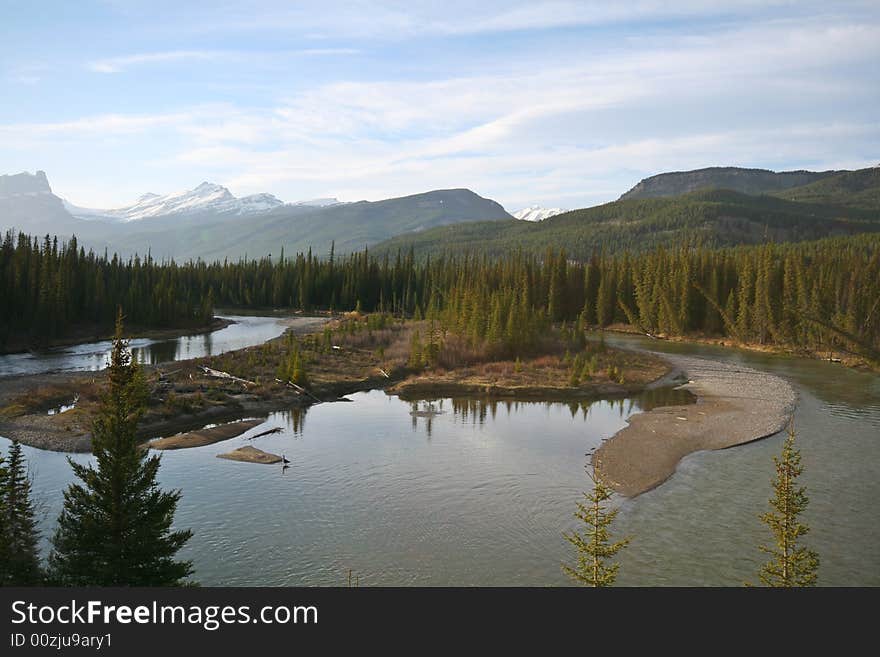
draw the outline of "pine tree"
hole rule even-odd
[[[70,462],[75,475],[82,483],[72,483],[64,493],[64,505],[53,540],[53,551],[50,557],[50,578],[59,585],[80,586],[180,586],[193,571],[191,562],[175,560],[175,555],[192,536],[192,531],[171,531],[171,525],[181,493],[162,491],[156,481],[161,459],[141,448],[136,439],[137,425],[144,411],[147,393],[145,381],[137,363],[133,362],[122,333],[122,316],[120,311],[117,318],[116,334],[108,370],[109,383],[93,426],[93,451],[98,467]]]
[[[31,483],[22,453],[21,444],[17,441],[13,441],[10,447],[7,461],[4,468],[4,474],[0,480],[0,490],[3,500],[1,507],[4,516],[0,529],[3,534],[2,545],[5,552],[3,563],[0,563],[0,585],[29,586],[40,584],[43,577],[40,564],[38,544],[39,534],[36,527],[35,514],[31,494]]]
[[[797,485],[797,478],[803,471],[800,453],[794,446],[795,436],[793,423],[789,425],[789,434],[784,443],[781,457],[774,457],[776,479],[773,485],[775,495],[769,502],[773,510],[760,515],[761,520],[768,525],[775,539],[775,547],[760,546],[761,550],[771,556],[771,560],[763,566],[759,574],[760,579],[765,585],[773,587],[792,587],[811,586],[816,583],[819,562],[817,553],[797,543],[809,530],[808,526],[797,520],[808,504],[805,488]]]
[[[613,585],[620,565],[607,562],[629,543],[629,538],[611,543],[609,528],[617,514],[617,509],[606,509],[606,503],[611,497],[611,490],[603,484],[598,474],[594,472],[589,474],[594,485],[591,493],[583,493],[588,503],[578,502],[575,517],[584,523],[586,527],[582,533],[574,532],[564,534],[564,538],[576,547],[577,561],[574,566],[563,565],[563,571],[577,582],[594,587],[604,587]]]

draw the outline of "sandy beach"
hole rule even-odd
[[[698,401],[691,405],[659,407],[632,417],[629,425],[603,444],[593,457],[593,464],[606,483],[619,493],[632,498],[661,484],[672,475],[682,457],[696,451],[724,449],[774,435],[786,426],[795,408],[796,395],[791,385],[784,379],[743,366],[688,356],[657,354],[668,361],[690,381],[681,387],[693,393]]]

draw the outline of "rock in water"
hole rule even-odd
[[[218,458],[237,461],[265,464],[274,464],[282,461],[281,456],[263,451],[251,446],[244,446],[231,452],[217,455]]]

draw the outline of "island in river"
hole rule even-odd
[[[364,315],[351,313],[315,323],[293,324],[283,335],[260,345],[211,356],[145,368],[151,392],[149,408],[138,431],[155,449],[178,449],[220,442],[247,431],[273,411],[339,400],[347,393],[381,388],[404,399],[435,399],[448,396],[555,401],[629,397],[652,387],[675,385],[674,378],[688,381],[683,387],[696,395],[696,405],[658,407],[637,416],[594,455],[594,467],[620,493],[631,497],[659,485],[673,473],[680,459],[693,451],[728,447],[777,433],[791,417],[795,395],[782,379],[744,368],[721,367],[718,363],[608,347],[602,341],[586,343],[580,356],[573,358],[561,331],[548,338],[540,352],[527,359],[466,362],[453,368],[412,366],[413,338],[431,332],[426,322],[395,320],[371,327]],[[98,402],[104,378],[98,373],[62,373],[0,379],[0,434],[43,449],[89,452],[91,416]],[[49,414],[51,409],[66,405],[66,412]]]

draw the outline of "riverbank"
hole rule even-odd
[[[791,385],[784,379],[743,366],[688,356],[661,354],[663,358],[688,378],[688,383],[680,387],[696,395],[697,401],[692,405],[659,407],[632,417],[628,425],[600,447],[593,456],[593,465],[606,483],[617,492],[632,498],[660,485],[672,475],[681,459],[695,451],[723,449],[765,438],[782,430],[790,420],[795,407],[796,395]]]

